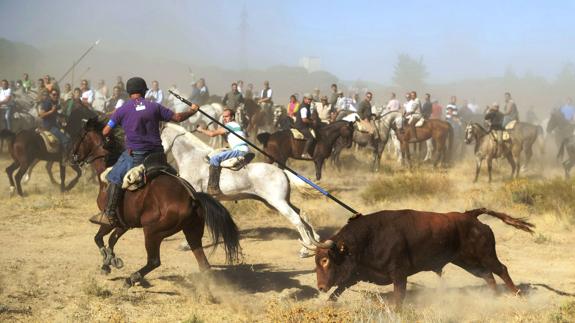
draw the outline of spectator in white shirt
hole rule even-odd
[[[397,100],[396,95],[393,91],[391,94],[391,97],[386,106],[386,108],[385,112],[398,111],[400,110],[400,103],[398,99]]]
[[[151,85],[151,89],[148,90],[145,95],[145,98],[151,101],[161,104],[163,104],[163,92],[159,87],[159,82],[155,80],[153,80]]]
[[[81,95],[82,104],[87,107],[90,108],[92,107],[92,104],[94,100],[94,93],[89,87],[88,81],[84,79],[81,82],[80,90],[82,91],[82,97]]]

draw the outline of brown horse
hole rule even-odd
[[[403,131],[398,131],[395,122],[392,127],[396,133],[401,145],[401,152],[404,159],[411,163],[410,156],[409,143],[423,142],[429,139],[433,139],[435,158],[432,165],[437,166],[441,162],[445,167],[449,163],[453,142],[453,128],[448,122],[436,119],[430,119],[425,121],[421,127],[415,127],[415,137],[414,135],[412,126],[406,125],[403,126]]]
[[[34,130],[30,129],[26,129],[15,134],[7,130],[3,130],[3,135],[10,140],[9,151],[14,162],[5,169],[10,183],[11,194],[15,190],[20,196],[24,196],[21,183],[22,178],[27,171],[32,166],[39,160],[48,162],[46,166],[52,182],[55,183],[51,171],[52,162],[58,162],[60,167],[60,192],[70,191],[77,183],[82,172],[80,167],[76,165],[71,166],[76,173],[76,176],[66,187],[65,182],[65,157],[67,152],[60,149],[55,153],[49,153],[43,140],[40,135]],[[18,170],[15,175],[13,173]]]
[[[253,99],[246,99],[244,102],[244,106],[243,111],[245,114],[245,120],[247,120],[247,125],[244,125],[246,130],[246,134],[251,135],[257,135],[260,130],[271,126],[269,117],[272,113],[272,111],[263,111],[262,107]]]
[[[113,248],[118,239],[130,228],[143,227],[147,256],[147,264],[126,279],[126,286],[132,286],[143,279],[145,275],[160,266],[160,247],[162,240],[182,230],[202,271],[210,268],[202,247],[202,239],[205,223],[209,227],[215,247],[223,239],[227,261],[232,262],[238,259],[240,251],[238,230],[229,213],[220,203],[208,195],[195,192],[191,195],[180,179],[173,175],[162,173],[150,179],[146,185],[138,190],[125,192],[123,202],[119,208],[119,215],[127,227],[116,228],[109,241],[109,248],[105,247],[103,237],[115,228],[102,224],[94,239],[105,259],[101,270],[105,273],[110,273],[110,264],[118,268],[123,265],[121,260],[115,256]],[[104,148],[104,139],[100,131],[104,125],[92,118],[85,126],[85,132],[73,146],[73,160],[79,164],[89,163],[97,172],[100,186],[97,204],[100,210],[105,209],[106,197],[106,185],[99,177],[106,168],[105,159],[110,152]]]
[[[312,159],[315,163],[316,179],[320,181],[322,168],[325,159],[329,157],[336,142],[340,138],[341,142],[347,147],[351,147],[354,129],[353,126],[354,122],[350,122],[341,120],[328,125],[321,126],[316,132],[317,136],[315,145],[312,149]],[[259,134],[257,137],[258,141],[263,144],[265,152],[272,156],[274,160],[268,159],[268,163],[278,162],[280,166],[285,164],[288,158],[300,159],[305,145],[305,140],[294,139],[291,130],[283,130],[272,134],[266,133]]]

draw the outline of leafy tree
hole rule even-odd
[[[423,58],[416,60],[410,57],[408,54],[403,53],[398,56],[398,60],[394,70],[393,82],[402,89],[410,90],[408,89],[421,90],[425,87],[425,80],[428,75],[426,68],[423,62]]]

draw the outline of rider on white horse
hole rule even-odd
[[[223,135],[227,136],[227,140],[231,149],[225,150],[210,157],[209,163],[210,163],[208,187],[208,194],[217,196],[218,195],[222,195],[219,185],[221,170],[220,164],[225,160],[246,155],[249,151],[248,145],[239,137],[234,134],[245,137],[245,134],[241,127],[241,125],[234,121],[234,112],[230,109],[225,108],[222,114],[223,121],[227,128],[231,129],[234,133],[232,134],[225,128],[221,127],[214,130],[209,130],[201,128],[196,129],[200,132],[211,137]]]

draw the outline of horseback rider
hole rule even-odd
[[[57,90],[54,89],[50,91],[49,98],[45,100],[42,104],[39,116],[42,120],[42,127],[51,133],[57,138],[60,145],[61,152],[63,153],[68,145],[69,141],[69,137],[63,132],[62,132],[58,123],[58,118],[59,110],[61,110],[59,96],[59,94]]]
[[[300,107],[298,112],[296,115],[295,128],[301,132],[306,140],[306,141],[301,157],[303,159],[312,159],[312,157],[309,153],[314,143],[314,137],[311,131],[313,129],[312,122],[311,100],[313,99],[311,94],[306,93],[303,98],[303,102]]]
[[[567,98],[566,102],[559,110],[564,119],[570,123],[574,123],[575,119],[575,108],[573,105],[572,99],[571,98]]]
[[[413,133],[413,137],[416,142],[417,140],[417,135],[415,125],[422,117],[421,110],[421,104],[419,100],[415,91],[410,91],[410,99],[409,103],[405,107],[405,117],[408,122],[407,122],[411,127]]]
[[[119,125],[125,130],[126,149],[106,177],[109,182],[106,207],[103,213],[93,216],[90,221],[97,224],[103,224],[115,226],[119,226],[117,211],[118,205],[123,195],[122,184],[125,174],[132,168],[141,164],[147,156],[153,153],[164,153],[159,128],[161,121],[182,122],[192,116],[199,107],[193,103],[189,110],[177,114],[157,103],[144,99],[145,94],[148,89],[145,80],[139,77],[133,77],[126,82],[126,89],[130,97],[120,108],[116,109],[102,132],[107,141],[114,128]]]
[[[237,83],[232,83],[230,92],[226,93],[222,101],[222,104],[228,108],[229,108],[235,111],[236,109],[239,105],[244,103],[244,99],[242,93],[239,91]]]
[[[221,163],[226,160],[232,158],[243,156],[249,152],[249,148],[247,144],[235,134],[245,137],[245,134],[241,127],[241,125],[234,120],[235,114],[232,109],[227,108],[223,110],[222,116],[224,124],[234,133],[232,135],[225,127],[220,127],[214,130],[209,130],[198,127],[197,129],[199,132],[211,137],[219,136],[220,135],[227,136],[228,143],[231,149],[220,152],[210,157],[209,164],[210,162],[208,186],[208,194],[216,196],[223,194],[220,189],[219,185],[221,170]]]
[[[364,130],[372,136],[375,132],[375,124],[372,117],[372,108],[371,101],[373,97],[372,92],[367,92],[364,100],[359,103],[358,107],[357,112],[360,118],[362,126]]]
[[[14,101],[12,97],[12,93],[7,80],[5,79],[1,81],[0,98],[0,109],[5,110],[5,114],[1,117],[5,118],[6,125],[6,129],[11,131],[12,129],[11,125],[14,106]]]
[[[271,122],[273,118],[273,113],[272,109],[273,105],[273,100],[272,98],[273,92],[269,85],[269,81],[265,80],[267,81],[264,81],[264,87],[261,91],[260,93],[260,97],[258,101],[258,105],[261,107],[262,111],[263,112],[266,119],[266,123],[271,123]]]
[[[505,95],[505,102],[503,114],[504,116],[503,123],[503,127],[507,126],[510,122],[515,121],[519,121],[519,115],[517,107],[514,101],[512,100],[510,92],[506,92]]]
[[[493,103],[486,111],[485,119],[488,126],[488,130],[493,137],[496,141],[498,148],[502,146],[503,142],[503,137],[502,139],[504,127],[503,126],[504,114],[499,111],[499,107],[498,103]]]

